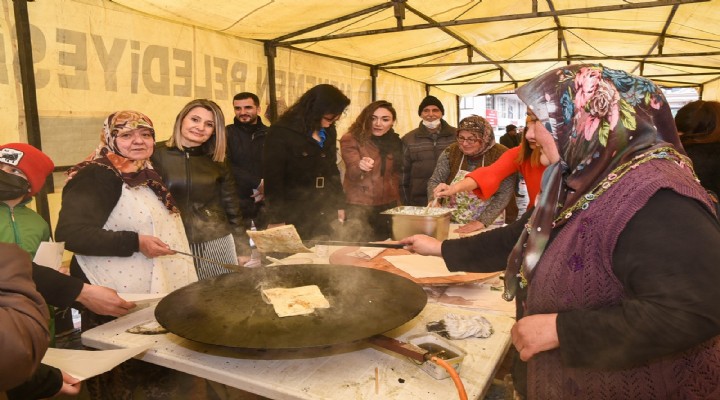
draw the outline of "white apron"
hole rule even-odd
[[[91,283],[112,288],[120,293],[168,293],[198,280],[192,258],[178,254],[169,256],[162,256],[149,259],[138,251],[128,257],[76,255],[77,261]],[[131,188],[124,184],[120,198],[105,224],[104,229],[114,231],[132,231],[157,237],[175,250],[186,252],[190,251],[184,228],[179,214],[170,212],[162,203],[151,189],[145,186]]]

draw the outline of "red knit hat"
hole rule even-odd
[[[36,148],[28,144],[22,143],[9,143],[0,146],[0,163],[9,164],[21,170],[26,176],[31,187],[29,195],[33,196],[38,193],[46,181],[47,177],[54,170],[54,164],[48,156]]]

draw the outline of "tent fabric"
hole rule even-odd
[[[264,113],[270,107],[270,65],[266,50],[274,50],[277,108],[281,110],[315,83],[334,83],[353,99],[346,116],[337,123],[341,135],[365,105],[372,101],[373,79],[375,83],[375,98],[391,101],[399,111],[396,129],[401,135],[418,125],[417,105],[428,92],[444,101],[447,121],[456,125],[458,96],[508,92],[549,69],[575,62],[596,62],[649,77],[664,86],[697,86],[704,99],[717,99],[720,91],[720,56],[716,23],[720,18],[720,0],[530,0],[486,1],[451,0],[432,2],[417,0],[256,0],[245,2],[203,0],[201,8],[195,0],[45,0],[28,3],[42,145],[59,166],[72,165],[86,156],[96,145],[103,117],[118,108],[137,109],[152,117],[161,140],[169,137],[177,111],[192,98],[213,98],[223,109],[228,123],[232,118],[232,96],[241,90],[258,93]],[[1,141],[26,141],[22,85],[16,60],[17,42],[12,0],[0,0],[4,11],[0,17],[0,103]]]
[[[720,54],[717,50],[719,36],[715,28],[720,16],[720,1],[690,0],[532,0],[485,1],[451,0],[436,2],[417,0],[345,0],[340,2],[328,0],[286,0],[235,2],[216,0],[203,1],[203,11],[196,10],[194,0],[116,0],[115,2],[144,13],[229,34],[342,58],[372,66],[461,95],[495,93],[511,90],[545,71],[572,62],[600,62],[607,66],[646,76],[665,86],[702,86],[720,78]]]

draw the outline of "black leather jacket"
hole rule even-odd
[[[242,217],[234,179],[230,168],[226,162],[214,162],[204,146],[186,148],[182,151],[175,147],[171,148],[167,147],[166,142],[158,142],[151,161],[175,199],[180,210],[183,223],[190,243],[199,243],[219,238],[231,233],[235,236],[236,246],[239,250],[244,248],[246,243],[242,228]]]

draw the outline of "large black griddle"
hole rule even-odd
[[[353,342],[389,331],[409,321],[421,312],[428,300],[424,290],[409,279],[387,272],[368,268],[343,265],[323,265],[304,264],[257,268],[247,268],[240,272],[227,274],[194,283],[171,293],[160,301],[155,311],[156,320],[171,332],[187,339],[208,344],[250,349],[295,349],[319,347]],[[271,305],[264,301],[261,294],[262,288],[295,287],[316,284],[330,303],[329,309],[317,309],[313,314],[279,318]]]

